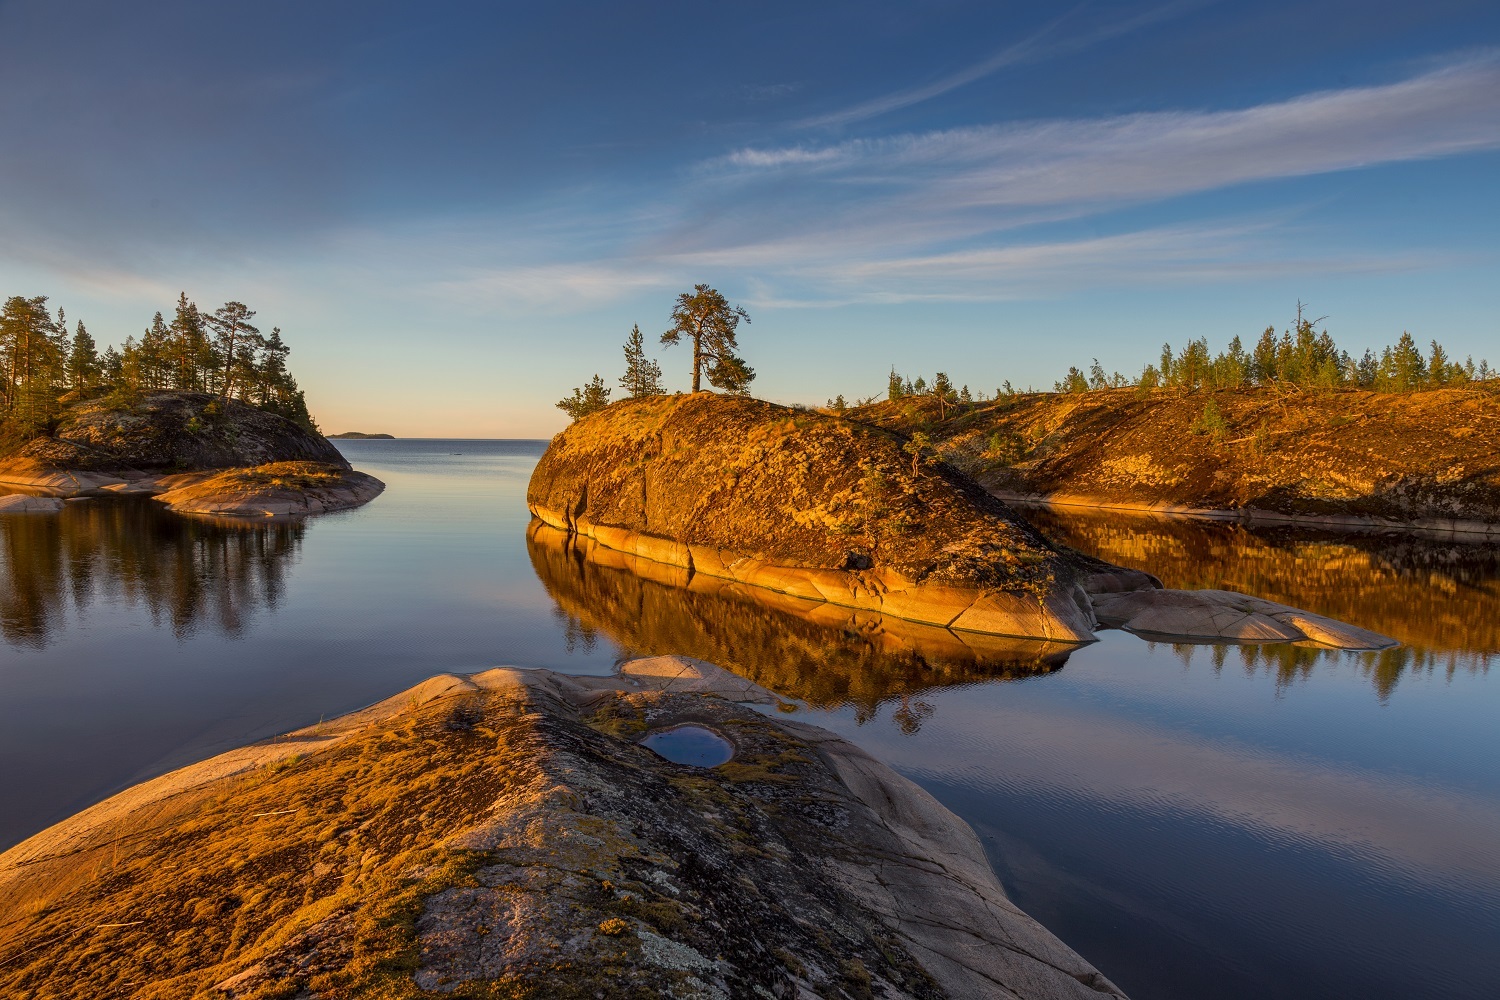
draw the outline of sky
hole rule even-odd
[[[0,294],[45,295],[105,343],[138,333],[183,290],[204,309],[240,299],[292,345],[291,365],[322,428],[414,436],[549,437],[568,420],[553,404],[597,373],[614,384],[632,324],[640,324],[674,391],[689,386],[689,350],[656,346],[677,294],[705,281],[750,312],[740,342],[762,398],[806,403],[883,394],[887,372],[949,376],[988,394],[1003,382],[1046,389],[1072,364],[1136,374],[1167,343],[1205,336],[1213,347],[1291,325],[1299,299],[1353,352],[1412,335],[1500,363],[1500,7],[1491,0],[1104,3],[911,2],[707,4],[274,2],[242,4],[0,1]]]

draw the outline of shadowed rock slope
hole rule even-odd
[[[1187,393],[1120,389],[1071,394],[1035,393],[1004,400],[948,408],[944,418],[931,398],[883,402],[849,411],[852,418],[905,433],[920,429],[931,435],[946,460],[998,493],[1068,502],[1271,514],[1310,519],[1357,519],[1440,528],[1500,531],[1500,391],[1488,386],[1399,394],[1349,390],[1317,392],[1266,388]]]
[[[1127,589],[1151,585],[1147,575],[1119,570],[1052,546],[997,499],[944,463],[914,462],[903,436],[882,429],[748,398],[699,393],[625,401],[579,421],[556,437],[533,471],[527,498],[534,515],[555,527],[591,538],[603,546],[688,570],[829,603],[962,630],[1073,641],[1091,639],[1093,621],[1085,589]]]
[[[1110,982],[1006,899],[973,832],[924,792],[851,745],[817,728],[767,718],[730,700],[770,700],[767,692],[707,664],[666,657],[626,665],[620,678],[568,678],[548,672],[499,669],[467,677],[441,675],[364,712],[211,759],[128,790],[0,855],[0,993],[37,999],[128,994],[142,1000],[213,997],[233,1000],[458,997],[561,998],[1023,998],[1080,1000],[1122,996]],[[734,759],[715,769],[673,764],[636,744],[645,734],[688,722],[711,727],[733,743]]]

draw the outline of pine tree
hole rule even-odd
[[[1438,342],[1434,338],[1430,344],[1431,352],[1427,367],[1428,385],[1433,388],[1441,388],[1448,384],[1452,373],[1450,369],[1457,366],[1450,365],[1447,354]]]
[[[626,366],[625,374],[618,380],[630,398],[639,398],[662,394],[664,390],[661,384],[661,369],[659,363],[646,357],[644,349],[644,340],[638,325],[634,325],[624,347]]]
[[[945,420],[947,408],[957,401],[956,393],[947,373],[940,371],[936,373],[932,387],[932,394],[939,404],[940,420]]]
[[[97,385],[101,372],[101,365],[96,343],[85,327],[82,321],[78,321],[71,343],[66,365],[67,383],[72,391],[81,395],[89,392]]]
[[[205,321],[214,334],[214,346],[222,369],[218,383],[219,394],[226,399],[232,396],[238,374],[245,370],[247,352],[253,357],[254,341],[260,337],[259,330],[248,322],[255,316],[255,311],[236,301],[229,301]]]
[[[607,407],[609,401],[610,389],[605,386],[601,377],[596,374],[591,381],[581,388],[575,388],[571,397],[567,397],[555,404],[560,409],[564,410],[574,422]]]
[[[671,347],[687,337],[692,343],[692,392],[701,390],[701,377],[706,374],[710,385],[730,393],[745,394],[756,373],[737,353],[737,329],[740,321],[751,322],[748,314],[742,307],[730,305],[722,294],[705,284],[695,284],[693,292],[680,293],[671,315],[674,326],[661,335],[661,343]]]
[[[887,399],[893,401],[902,398],[906,393],[906,387],[902,378],[897,372],[893,364],[888,377],[888,382]]]

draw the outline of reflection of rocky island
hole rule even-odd
[[[71,606],[82,612],[90,603],[112,601],[146,606],[154,620],[166,621],[179,637],[204,624],[231,635],[239,633],[258,608],[275,606],[284,588],[286,571],[299,550],[304,528],[299,522],[267,521],[252,522],[172,517],[153,504],[136,499],[101,499],[67,504],[56,517],[0,517],[0,633],[8,644],[44,648]]]
[[[824,414],[799,411],[756,400],[699,393],[684,397],[647,397],[614,404],[575,423],[553,440],[533,471],[526,498],[534,516],[555,528],[651,562],[684,570],[685,581],[701,576],[769,590],[807,600],[968,633],[1026,637],[1072,643],[1091,641],[1096,626],[1122,628],[1141,634],[1250,642],[1310,641],[1341,648],[1382,648],[1395,644],[1386,636],[1263,599],[1219,590],[1164,591],[1154,577],[1055,546],[961,472],[944,463],[926,463],[924,440]]]
[[[676,997],[1015,998],[1022,1000],[1106,1000],[1124,997],[1117,987],[1006,898],[973,831],[924,791],[829,731],[765,717],[728,699],[746,697],[744,682],[710,666],[648,661],[624,666],[622,678],[570,678],[544,671],[497,669],[466,677],[444,674],[361,712],[202,762],[127,790],[0,854],[0,992],[7,996],[109,997],[124,983],[149,981],[155,997],[605,997],[634,1000]],[[717,768],[674,763],[641,746],[641,739],[684,723],[707,729],[733,748],[733,759]],[[701,693],[677,693],[686,666]]]
[[[931,687],[1002,677],[1031,676],[1052,671],[1065,663],[1072,644],[969,634],[841,608],[700,575],[688,581],[685,571],[611,550],[533,520],[527,545],[538,578],[585,642],[601,632],[626,649],[646,654],[682,654],[723,665],[771,690],[821,706],[850,702],[870,714],[885,700],[902,699],[899,722],[913,728],[920,723],[922,707],[906,700]]]
[[[284,417],[235,400],[198,392],[153,392],[134,399],[95,399],[72,405],[50,433],[30,439],[0,459],[0,483],[59,498],[115,492],[154,495],[178,512],[253,516],[311,514],[358,506],[377,496],[384,486],[372,477],[353,471],[338,450],[319,434]]]
[[[1255,527],[1221,522],[1085,509],[1028,506],[1018,510],[1048,536],[1112,563],[1151,570],[1170,588],[1221,587],[1261,596],[1388,632],[1404,646],[1361,655],[1360,660],[1380,689],[1387,692],[1407,669],[1481,670],[1500,649],[1500,547],[1389,533],[1335,533],[1295,527]],[[1244,648],[1230,655],[1250,666],[1267,666],[1288,679],[1311,669],[1320,654],[1314,649],[1282,644]]]

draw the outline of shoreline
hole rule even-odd
[[[991,494],[1009,504],[1055,508],[1069,508],[1110,511],[1140,516],[1228,522],[1252,525],[1286,525],[1314,527],[1349,533],[1404,533],[1437,539],[1445,539],[1455,535],[1477,537],[1458,539],[1465,541],[1500,541],[1500,524],[1462,519],[1427,518],[1404,521],[1357,515],[1318,515],[1290,514],[1258,508],[1220,509],[1104,500],[1097,498],[1064,494],[1025,494],[992,489]]]

